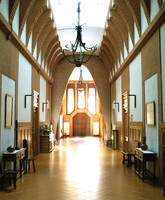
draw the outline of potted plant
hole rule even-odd
[[[45,125],[41,126],[40,130],[41,134],[46,135],[47,135],[52,131],[49,125]]]

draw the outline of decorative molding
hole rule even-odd
[[[18,122],[18,128],[27,127],[32,127],[32,122]]]

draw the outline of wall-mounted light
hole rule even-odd
[[[118,105],[118,113],[119,111],[119,103],[115,102],[113,103]]]
[[[129,96],[133,96],[134,98],[134,108],[136,108],[136,95],[132,94],[127,95]]]
[[[42,112],[44,112],[44,104],[48,104],[48,102],[43,102],[42,105]]]
[[[24,106],[26,109],[26,97],[31,96],[33,95],[31,94],[27,94],[26,96],[25,94],[24,101]]]

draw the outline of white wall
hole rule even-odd
[[[24,101],[25,95],[32,94],[32,88],[31,84],[32,80],[32,68],[31,64],[27,61],[21,53],[19,55],[19,64],[18,81],[18,122],[31,122],[31,105],[32,97],[27,97],[26,100],[26,109],[24,106]]]
[[[33,53],[33,56],[36,60],[37,59],[37,42]]]
[[[124,44],[124,58],[125,60],[128,55],[125,43]]]
[[[43,102],[46,102],[46,81],[41,75],[40,77],[40,122],[45,122],[46,118],[46,114],[47,104],[44,104],[44,112],[42,112],[42,106]]]
[[[149,102],[154,101],[155,103],[155,107],[156,125],[154,127],[150,126],[147,126],[146,121],[146,105],[145,108],[145,124],[146,141],[147,146],[148,144],[148,149],[149,149],[159,154],[159,147],[158,128],[158,89],[157,74],[155,74],[155,75],[145,81],[145,104]]]
[[[4,17],[6,20],[7,21],[9,21],[9,0],[2,0],[1,4],[0,5],[0,12]]]
[[[32,32],[29,39],[28,46],[27,47],[31,54],[32,52]]]
[[[151,0],[150,3],[151,3],[150,8],[151,6],[151,12],[150,16],[151,20],[152,21],[159,11],[159,9],[158,2],[155,0]]]
[[[41,66],[41,51],[40,51],[38,59],[38,62]]]
[[[119,103],[119,113],[118,110],[118,106],[116,103],[116,120],[117,122],[121,122],[122,120],[122,97],[121,82],[121,75],[116,81],[116,102]]]
[[[134,108],[134,97],[129,97],[130,99],[130,116],[133,115],[133,121],[139,122],[138,121],[142,122],[142,80],[141,63],[141,52],[134,60],[130,65],[129,68],[130,86],[129,84],[130,92],[128,93],[136,95],[136,108]]]
[[[140,11],[141,15],[141,33],[143,34],[147,28],[148,27],[148,23],[146,18],[145,15],[142,5],[140,3],[140,9],[141,13]]]
[[[165,22],[162,27],[160,29],[160,33],[161,49],[161,67],[162,83],[162,94],[163,110],[163,120],[165,123],[165,58],[164,54],[165,50]]]
[[[19,3],[14,17],[12,27],[16,34],[19,35],[19,15],[20,7],[20,3]]]
[[[2,74],[2,86],[1,103],[1,137],[1,152],[3,152],[7,150],[7,147],[11,145],[14,146],[14,137],[15,117],[15,81],[14,81],[6,76]],[[10,128],[5,128],[5,98],[6,94],[12,95],[13,97],[13,106],[12,123],[12,127]],[[1,158],[1,153],[0,156]]]
[[[134,43],[136,44],[138,42],[139,38],[139,36],[136,24],[134,22]]]
[[[27,23],[25,23],[21,36],[21,40],[24,44],[25,46],[26,44],[26,29]]]
[[[123,63],[123,59],[122,52],[120,50],[120,55],[121,65]]]
[[[133,48],[133,44],[129,33],[128,31],[128,35],[129,47],[129,53]]]

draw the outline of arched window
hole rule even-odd
[[[73,88],[68,88],[67,93],[67,114],[71,114],[74,110],[74,92]]]

